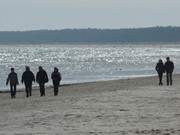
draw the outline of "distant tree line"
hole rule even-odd
[[[0,44],[5,44],[26,43],[34,44],[43,43],[62,43],[73,42],[71,43],[78,42],[83,42],[102,43],[111,42],[132,43],[138,43],[145,42],[149,43],[153,42],[157,43],[162,42],[180,42],[180,27],[172,27],[168,26],[170,27],[157,27],[143,28],[121,29],[74,29],[52,30],[46,30],[24,31],[1,31],[0,34]]]

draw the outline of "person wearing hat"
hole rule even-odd
[[[159,85],[163,85],[162,81],[163,75],[164,71],[165,73],[165,68],[162,60],[160,58],[158,62],[159,63],[157,63],[155,68],[158,74],[159,80]]]
[[[53,82],[54,90],[54,96],[57,96],[58,94],[58,89],[60,84],[61,78],[62,80],[61,76],[60,71],[59,73],[57,66],[56,68],[55,66],[54,71],[53,73],[52,71],[51,78]]]

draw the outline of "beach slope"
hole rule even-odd
[[[34,89],[31,98],[25,98],[25,92],[17,92],[17,99],[10,99],[10,93],[0,93],[0,135],[12,135],[19,134],[17,135],[25,134],[32,135],[30,134],[41,135],[59,135],[57,134],[66,135],[134,135],[138,134],[147,135],[179,135],[180,133],[180,75],[175,75],[174,80],[174,86],[158,86],[157,77],[147,77],[127,79],[89,83],[65,85],[60,88],[59,96],[53,97],[53,88],[47,88],[45,97],[40,97],[39,91]]]

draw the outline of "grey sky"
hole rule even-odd
[[[124,28],[158,26],[165,26],[169,25],[176,26],[180,26],[180,19],[179,15],[180,9],[180,0],[0,0],[0,31],[7,30],[20,30],[43,29],[52,29],[75,28]]]

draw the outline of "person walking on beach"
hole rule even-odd
[[[58,94],[58,90],[60,83],[61,79],[61,76],[60,71],[59,73],[57,66],[56,68],[55,66],[54,71],[51,75],[51,78],[53,82],[54,90],[54,96],[57,96]]]
[[[155,68],[158,74],[159,80],[159,85],[163,85],[162,81],[163,73],[165,72],[165,68],[162,60],[160,58],[158,62],[159,63],[157,63]]]
[[[174,64],[171,60],[170,62],[170,58],[168,56],[166,59],[165,65],[166,77],[167,81],[167,85],[170,85],[168,84],[172,85],[172,74],[174,70]]]
[[[6,83],[7,86],[10,81],[10,86],[11,98],[15,98],[16,96],[16,87],[19,83],[18,80],[17,73],[14,72],[14,68],[11,68],[11,72],[8,76]]]
[[[39,70],[36,75],[36,82],[39,83],[40,91],[40,96],[45,96],[45,83],[49,82],[48,81],[48,77],[46,71],[40,66],[39,65]]]
[[[27,97],[31,96],[32,92],[32,82],[34,81],[35,83],[35,79],[34,75],[28,66],[26,66],[26,71],[23,73],[21,82],[25,84],[26,93],[26,97]]]

